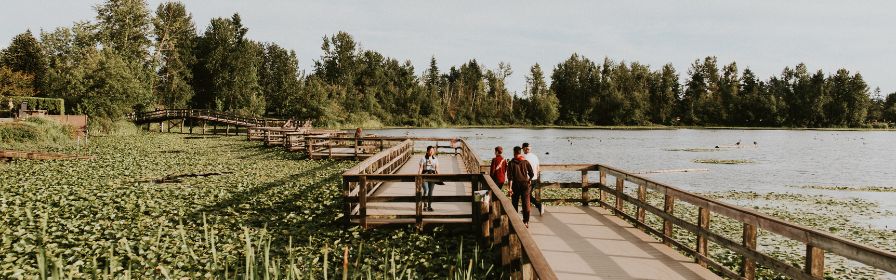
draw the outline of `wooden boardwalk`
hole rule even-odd
[[[695,263],[692,258],[688,258],[612,214],[612,212],[600,207],[568,206],[547,206],[544,216],[533,213],[529,231],[559,279],[722,279],[709,270]]]
[[[471,215],[471,206],[469,202],[434,202],[433,206],[434,212],[424,212],[428,215],[439,215],[448,216],[444,218],[427,218],[424,222],[441,224],[450,223],[471,223],[471,218],[453,218],[449,216],[465,215]],[[375,225],[379,223],[377,217],[385,217],[399,215],[414,215],[416,211],[416,202],[369,202],[367,206],[367,215],[372,217],[367,222]],[[415,182],[384,182],[372,196],[415,196]],[[436,185],[432,196],[472,196],[472,190],[471,183],[461,182],[445,182],[445,185]],[[463,163],[459,156],[445,154],[437,156],[440,164],[439,171],[444,174],[458,174],[465,173]],[[410,175],[417,174],[422,154],[415,154],[394,174],[401,175]],[[414,223],[414,219],[391,219],[382,223]]]

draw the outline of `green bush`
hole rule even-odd
[[[13,110],[17,110],[22,102],[28,102],[28,109],[36,109],[47,110],[48,114],[63,115],[65,114],[64,100],[59,98],[44,98],[34,97],[12,96],[0,97],[0,103],[5,108],[10,100],[12,101],[15,106]]]
[[[13,122],[0,124],[0,147],[5,148],[22,148],[22,146],[31,147],[59,147],[72,144],[72,140],[74,133],[74,128],[69,125],[59,123],[53,120],[39,117],[31,117],[24,120]]]

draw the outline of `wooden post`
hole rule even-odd
[[[824,251],[820,248],[807,244],[806,245],[806,262],[804,268],[806,273],[810,274],[813,278],[818,279],[822,279],[824,274]]]
[[[330,141],[328,141],[328,148],[329,158],[332,159],[333,157],[333,153],[332,140]]]
[[[423,230],[423,219],[422,215],[423,209],[423,199],[422,188],[423,180],[422,176],[419,175],[415,177],[415,193],[416,197],[415,218],[415,223],[418,230]]]
[[[616,188],[615,205],[615,209],[616,215],[621,216],[624,212],[624,201],[622,195],[623,197],[624,189],[624,183],[625,181],[623,177],[616,177]]]
[[[492,246],[500,244],[501,240],[500,226],[501,226],[500,216],[500,212],[501,206],[496,194],[490,194],[494,197],[490,204],[492,204],[489,210],[489,217],[491,232],[491,244]]]
[[[586,170],[582,170],[581,173],[581,186],[582,190],[581,197],[582,201],[581,202],[583,206],[588,206],[589,204],[590,198],[588,182],[588,171]]]
[[[306,153],[309,159],[313,160],[313,142],[310,138],[306,137],[305,139],[306,141]]]
[[[206,121],[202,121],[202,134],[205,135],[206,133],[206,127],[207,123]]]
[[[180,124],[180,133],[182,134],[184,133],[184,129],[185,121],[187,119],[182,119],[181,123]]]
[[[164,125],[164,121],[160,121],[159,124],[159,131],[160,133],[163,132]]]
[[[217,123],[214,123],[213,126],[213,134],[216,135],[217,135]]]
[[[193,130],[195,125],[195,121],[191,120],[191,126],[189,128],[189,133],[192,134],[193,134]]]
[[[476,195],[475,194],[471,196],[471,203],[472,225],[475,233],[477,227],[480,227],[480,233],[482,228],[481,217],[481,211],[480,204],[475,200]],[[477,192],[480,188],[480,183],[477,177],[479,175],[472,175],[471,178],[471,188],[472,192]]]
[[[342,181],[343,185],[343,192],[344,200],[346,200],[351,197],[350,196],[351,190],[351,185],[345,177],[344,176]],[[344,209],[344,213],[345,221],[346,226],[350,225],[351,219],[351,203],[345,203]]]
[[[509,217],[506,213],[502,213],[500,221],[501,221],[501,251],[501,264],[503,271],[508,272],[511,270],[511,257],[510,234]]]
[[[355,143],[353,143],[354,151],[354,158],[355,160],[359,160],[359,150],[360,148],[358,144],[360,138],[356,138]]]
[[[510,236],[509,244],[511,248],[511,264],[510,279],[523,279],[522,274],[522,256],[521,243],[518,234],[514,231]]]
[[[637,197],[639,201],[643,203],[647,203],[646,194],[646,186],[642,185],[638,185]],[[644,223],[645,221],[645,209],[644,209],[640,207],[636,207],[637,211],[636,212],[636,218],[638,222]]]
[[[742,245],[752,250],[755,250],[757,245],[757,233],[756,226],[748,223],[744,223],[743,228]],[[755,276],[756,265],[754,260],[743,256],[742,259],[742,263],[740,272],[740,276],[741,276],[748,280],[754,280],[756,275]]]
[[[230,129],[230,125],[229,124],[225,124],[225,136],[229,136]]]
[[[704,230],[709,230],[710,215],[710,211],[706,208],[699,207],[698,212],[698,227]],[[696,248],[697,254],[707,257],[707,245],[706,234],[702,233],[698,233],[697,236]],[[698,264],[704,267],[708,264],[696,255],[695,259]]]
[[[607,175],[605,171],[606,170],[601,169],[599,172],[599,184],[602,186],[607,186]],[[598,200],[602,202],[603,201],[605,201],[605,196],[606,196],[605,192],[602,188],[599,192],[599,196]]]
[[[367,229],[367,210],[366,206],[367,202],[367,180],[366,176],[361,176],[359,179],[359,190],[358,194],[359,198],[359,223],[362,228]]]
[[[663,243],[667,245],[667,246],[671,246],[671,242],[673,234],[673,230],[674,230],[672,221],[668,219],[664,219],[663,226]],[[674,205],[675,199],[673,196],[666,194],[664,197],[664,211],[671,216],[674,216]]]

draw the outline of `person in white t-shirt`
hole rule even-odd
[[[531,148],[529,143],[523,143],[522,146],[525,158],[529,163],[532,167],[535,175],[531,180],[531,188],[532,194],[530,197],[531,204],[535,206],[539,212],[540,216],[544,214],[544,210],[543,206],[537,199],[534,194],[539,185],[540,181],[540,163],[538,158],[535,154],[531,152]]]
[[[438,174],[438,167],[439,163],[435,155],[435,147],[431,146],[428,146],[426,152],[426,153],[419,163],[419,174]],[[432,207],[432,198],[433,190],[436,184],[435,182],[429,181],[430,182],[424,181],[422,186],[423,188],[423,195],[425,199],[423,207],[424,211],[435,211]]]

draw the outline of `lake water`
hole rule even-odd
[[[544,129],[524,129],[510,128],[488,129],[390,129],[368,131],[373,134],[399,136],[459,137],[466,138],[483,160],[492,158],[494,146],[504,146],[506,155],[511,153],[511,148],[524,142],[530,142],[542,163],[601,163],[633,172],[640,172],[675,169],[706,169],[706,171],[644,174],[650,178],[688,191],[705,192],[732,190],[764,192],[783,192],[821,194],[841,198],[859,198],[879,203],[882,209],[896,212],[896,192],[868,192],[820,190],[795,187],[809,185],[832,186],[871,186],[896,188],[896,132],[878,131],[750,130],[675,129],[671,130]],[[864,220],[876,227],[896,228],[896,218],[890,216]],[[731,165],[695,163],[696,159],[748,160],[753,163]],[[545,174],[545,181],[576,181],[576,174]],[[685,152],[681,149],[699,149]]]

